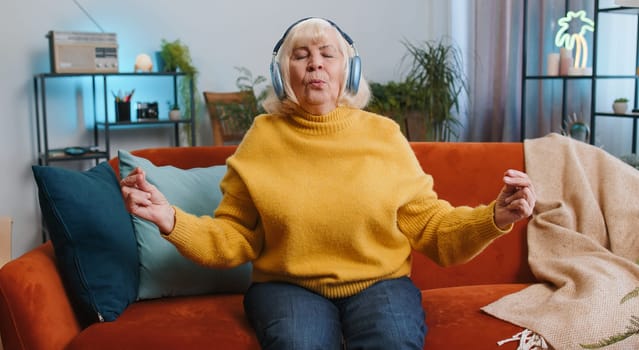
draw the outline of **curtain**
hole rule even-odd
[[[466,0],[465,11],[452,12],[452,34],[461,45],[464,52],[469,86],[469,92],[466,115],[462,118],[463,130],[460,141],[493,142],[520,140],[520,118],[522,50],[521,36],[523,25],[523,2],[519,0],[486,0],[478,1]]]

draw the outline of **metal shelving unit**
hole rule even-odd
[[[152,73],[129,73],[67,73],[62,74],[44,73],[35,75],[33,81],[34,86],[38,163],[42,165],[49,165],[53,162],[79,160],[95,160],[97,164],[102,159],[111,159],[110,148],[111,130],[121,128],[142,128],[156,126],[172,126],[174,130],[175,145],[179,147],[179,125],[190,125],[190,136],[191,146],[195,145],[194,87],[191,80],[190,85],[190,94],[191,114],[189,118],[178,120],[165,120],[161,119],[140,121],[114,122],[109,120],[107,97],[109,78],[130,76],[138,79],[149,78],[147,79],[167,78],[172,80],[174,103],[178,102],[178,79],[186,74],[180,72]],[[49,137],[48,128],[49,118],[47,110],[47,81],[52,79],[73,78],[80,78],[89,77],[91,81],[93,116],[93,144],[82,147],[82,153],[76,155],[68,154],[68,148],[50,149],[49,144]],[[98,99],[102,99],[104,106],[104,111],[98,111],[97,104]],[[97,86],[98,82],[102,84],[102,94],[98,97]],[[102,132],[105,139],[99,138]]]

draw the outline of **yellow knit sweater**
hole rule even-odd
[[[442,266],[464,262],[475,256],[493,240],[506,232],[498,229],[493,222],[493,203],[486,206],[453,208],[448,202],[438,199],[433,189],[432,177],[424,173],[409,145],[396,124],[390,119],[355,109],[340,107],[326,116],[303,115],[288,117],[265,115],[258,117],[234,155],[227,160],[228,171],[221,183],[223,198],[213,217],[196,217],[176,208],[176,222],[173,232],[164,236],[186,256],[203,265],[214,267],[229,267],[252,261],[254,282],[281,281],[297,284],[330,298],[351,296],[380,280],[410,275],[411,248],[422,252]]]

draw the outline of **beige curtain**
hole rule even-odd
[[[487,0],[475,1],[469,0],[467,13],[453,13],[454,36],[462,38],[466,37],[465,44],[466,60],[469,88],[468,112],[464,121],[464,130],[461,140],[483,142],[520,141],[520,110],[522,51],[521,39],[522,31],[523,0]]]

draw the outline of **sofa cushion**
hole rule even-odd
[[[472,285],[455,287],[431,289],[422,291],[422,305],[426,313],[426,324],[428,328],[424,349],[457,349],[490,350],[494,349],[513,350],[518,348],[518,342],[510,342],[498,347],[497,342],[509,338],[522,331],[522,328],[491,316],[481,310],[482,307],[502,297],[521,290],[531,285],[524,283],[506,283],[502,284]]]
[[[210,295],[179,297],[139,301],[131,305],[116,322],[95,324],[78,335],[65,349],[70,350],[90,349],[95,350],[134,349],[172,350],[177,349],[200,350],[216,349],[249,350],[260,350],[259,344],[244,314],[242,303],[243,296],[239,294],[221,295]]]
[[[232,269],[213,269],[200,266],[181,255],[173,245],[161,237],[158,229],[154,224],[134,216],[133,221],[137,239],[140,263],[140,281],[138,299],[147,299],[171,296],[180,296],[227,292],[244,292],[250,283],[252,265],[248,263]],[[224,165],[184,170],[171,166],[156,166],[146,159],[135,156],[126,151],[120,150],[118,155],[120,174],[122,178],[139,166],[145,171],[147,180],[154,185],[166,196],[170,203],[194,215],[212,215],[221,200],[221,192],[218,184],[227,170]]]
[[[135,237],[130,216],[126,210],[122,199],[118,181],[111,167],[105,162],[83,172],[56,167],[40,166],[33,166],[32,169],[38,188],[40,204],[44,221],[54,247],[59,270],[81,325],[87,325],[99,320],[112,321],[132,302],[136,299],[138,283],[138,258]]]

